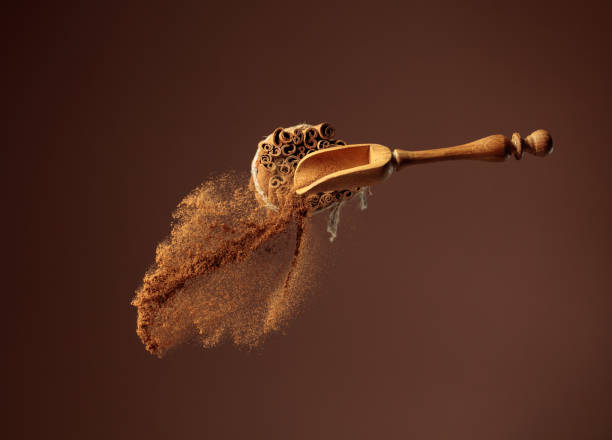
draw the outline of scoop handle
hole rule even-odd
[[[521,159],[525,150],[537,156],[546,156],[553,151],[552,139],[548,131],[540,129],[532,133],[523,140],[519,133],[514,132],[510,139],[500,134],[493,135],[458,146],[426,150],[412,151],[397,149],[393,150],[393,159],[398,170],[406,165],[439,161],[465,159],[470,159],[492,161],[502,161],[512,154],[517,160]]]

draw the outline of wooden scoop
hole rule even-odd
[[[326,191],[347,189],[372,185],[385,180],[395,171],[407,165],[447,160],[470,159],[493,161],[503,161],[511,154],[517,159],[521,159],[525,150],[537,156],[545,156],[552,152],[552,138],[546,130],[536,130],[523,140],[518,132],[509,139],[502,135],[492,135],[460,146],[418,151],[410,151],[398,149],[392,150],[385,146],[377,144],[357,144],[323,149],[310,154],[301,159],[294,174],[294,189],[299,196]]]

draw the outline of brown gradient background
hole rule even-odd
[[[4,426],[16,438],[139,439],[603,439],[612,436],[612,321],[610,129],[610,9],[594,3],[442,2],[418,4],[373,2],[319,3],[236,3],[164,5],[133,2],[31,6],[7,13],[5,119],[9,126],[4,152],[9,285],[4,290],[5,373]],[[273,337],[262,350],[248,353],[227,345],[209,351],[185,345],[159,360],[146,353],[135,333],[136,314],[130,300],[154,254],[155,245],[168,233],[171,213],[179,200],[210,174],[233,169],[247,170],[258,140],[276,126],[329,120],[347,142],[371,141],[397,147],[443,147],[491,134],[550,129],[556,146],[553,156],[496,164],[472,162],[436,164],[409,169],[373,191],[369,210],[345,209],[338,240],[328,248],[332,262],[315,297],[285,335]]]

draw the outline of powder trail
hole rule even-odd
[[[198,334],[205,346],[213,346],[226,336],[230,336],[237,345],[257,346],[268,332],[280,329],[301,301],[299,297],[303,290],[293,282],[305,264],[304,254],[305,212],[288,202],[278,211],[273,211],[259,205],[245,182],[235,175],[228,174],[210,180],[188,195],[179,205],[173,216],[175,220],[169,237],[158,245],[154,264],[145,276],[132,304],[138,308],[137,331],[148,351],[161,357],[170,348]],[[283,268],[293,229],[297,229],[293,258],[285,271],[277,269]]]

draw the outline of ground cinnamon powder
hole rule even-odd
[[[299,200],[293,197],[286,197],[278,211],[268,209],[257,202],[247,177],[234,174],[227,174],[207,181],[189,195],[178,205],[169,237],[158,245],[154,264],[147,272],[132,304],[138,308],[137,332],[149,352],[161,357],[171,348],[185,341],[196,339],[205,347],[211,347],[226,339],[245,347],[256,347],[272,332],[282,329],[298,309],[310,287],[314,268],[310,243],[309,219]]]

